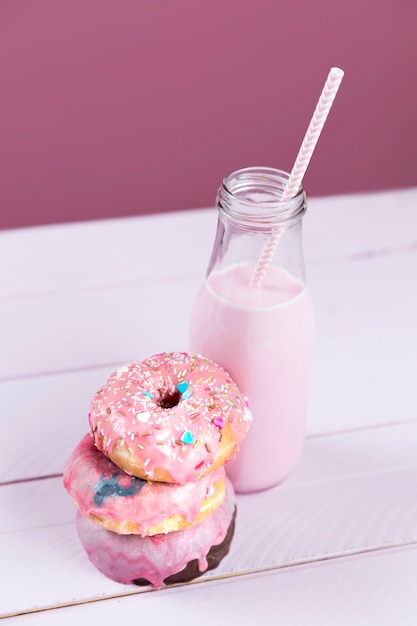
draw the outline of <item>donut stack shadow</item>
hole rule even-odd
[[[236,502],[233,487],[225,474],[225,463],[236,455],[253,419],[247,401],[227,372],[207,358],[182,352],[173,352],[155,355],[126,365],[113,373],[93,397],[89,417],[89,431],[74,449],[64,468],[64,485],[77,506],[76,525],[78,536],[91,562],[107,577],[123,584],[152,585],[157,588],[172,584],[187,582],[218,566],[229,551],[235,528]]]

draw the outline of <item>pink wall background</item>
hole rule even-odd
[[[417,0],[134,0],[0,0],[0,228],[131,215],[212,205],[221,178],[233,169],[250,165],[268,165],[290,170],[330,66],[337,65],[345,69],[345,77],[304,182],[309,196],[417,185],[416,132],[417,96]]]

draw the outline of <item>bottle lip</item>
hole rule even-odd
[[[289,172],[269,167],[257,166],[239,169],[225,176],[217,194],[217,207],[225,217],[235,222],[251,225],[268,226],[280,225],[301,219],[307,208],[306,195],[302,185],[294,197],[285,201],[280,200],[289,176]]]

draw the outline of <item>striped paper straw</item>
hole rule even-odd
[[[334,66],[330,71],[301,146],[297,157],[280,200],[283,202],[287,201],[294,197],[298,192],[312,155],[342,80],[344,75],[344,71]],[[266,272],[273,258],[283,232],[283,228],[278,228],[272,232],[268,240],[265,244],[253,275],[251,283],[252,287],[259,287]]]

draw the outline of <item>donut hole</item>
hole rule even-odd
[[[166,409],[170,409],[178,405],[181,399],[181,394],[179,390],[175,389],[174,391],[164,390],[166,391],[159,391],[159,401],[158,403],[161,408]]]

